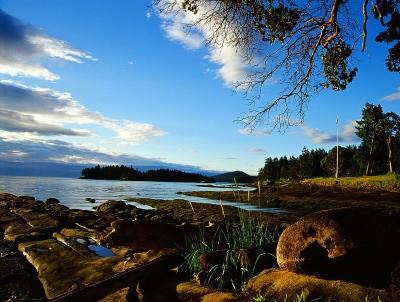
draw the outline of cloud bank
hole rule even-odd
[[[65,42],[46,35],[38,29],[31,25],[24,23],[0,9],[0,73],[15,77],[32,77],[52,81],[59,79],[59,76],[40,64],[43,59],[48,58],[77,63],[81,63],[86,60],[96,61],[97,59],[86,52],[72,48],[69,44]]]
[[[32,87],[10,81],[0,81],[0,130],[2,130],[3,139],[10,140],[36,139],[41,136],[57,135],[72,136],[87,136],[94,135],[90,131],[78,128],[70,128],[71,125],[96,125],[113,131],[118,139],[121,143],[130,144],[148,140],[156,137],[165,135],[166,132],[148,123],[141,123],[123,119],[119,120],[108,118],[97,112],[93,112],[84,107],[69,94],[56,91],[48,88]]]

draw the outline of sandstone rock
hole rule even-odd
[[[251,301],[251,297],[258,295],[265,297],[267,301],[273,300],[284,301],[297,301],[297,296],[303,294],[305,299],[308,301],[319,298],[322,301],[338,301],[355,302],[366,301],[366,297],[371,301],[380,301],[391,302],[400,301],[400,296],[392,294],[384,290],[365,287],[360,285],[348,282],[336,280],[328,280],[320,279],[314,276],[302,275],[284,270],[276,269],[270,269],[262,272],[248,281],[245,295],[250,299],[245,301]]]
[[[61,202],[56,198],[48,198],[45,202],[46,205],[54,204],[58,204]]]
[[[177,285],[176,289],[178,297],[179,297],[179,301],[188,302],[229,302],[240,301],[234,293],[228,292],[215,290],[205,286],[201,286],[193,282],[184,282],[186,283],[181,283]]]
[[[60,295],[83,286],[102,280],[115,274],[113,267],[118,261],[117,257],[105,258],[98,257],[88,252],[86,255],[82,255],[55,239],[49,239],[45,240],[23,243],[19,244],[18,248],[25,256],[30,263],[34,266],[43,285],[47,299],[52,299]]]
[[[363,207],[354,207],[352,208],[342,208],[322,211],[303,217],[295,223],[286,228],[280,237],[277,248],[277,260],[280,267],[294,272],[317,275],[321,277],[345,280],[373,287],[387,287],[390,273],[400,256],[400,219],[374,209]]]

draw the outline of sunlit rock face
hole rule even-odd
[[[326,278],[346,280],[369,286],[383,287],[388,285],[390,273],[400,258],[400,218],[375,209],[360,207],[352,208],[343,208],[321,211],[302,218],[295,223],[286,228],[280,237],[277,248],[277,259],[279,267],[294,272],[315,275]]]

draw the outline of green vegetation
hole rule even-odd
[[[355,146],[339,147],[339,176],[350,177],[365,175],[380,175],[388,173],[400,173],[400,117],[393,112],[384,113],[381,106],[367,103],[362,111],[362,116],[361,120],[357,121],[356,133],[362,142],[359,146]],[[299,180],[318,177],[327,177],[335,175],[336,167],[336,162],[337,150],[335,146],[328,152],[323,149],[308,150],[306,147],[299,156],[295,157],[266,158],[264,167],[259,170],[258,179],[264,181],[289,180]]]
[[[81,178],[92,179],[122,180],[143,181],[163,181],[186,182],[214,182],[213,178],[204,176],[200,174],[181,172],[183,171],[164,169],[155,170],[151,170],[144,172],[138,171],[132,167],[128,167],[123,165],[101,166],[98,165],[92,168],[86,168],[82,170],[81,174]]]
[[[332,177],[328,178],[313,178],[302,181],[303,184],[312,184],[322,186],[339,186],[342,188],[356,189],[367,190],[375,190],[400,191],[400,177],[395,174],[386,174],[388,175],[372,176],[350,177],[341,177],[337,179]]]
[[[242,291],[247,282],[255,273],[255,268],[259,259],[263,254],[261,253],[250,266],[238,256],[238,250],[242,249],[260,247],[270,244],[275,243],[279,237],[276,231],[269,230],[264,224],[244,213],[240,213],[240,220],[238,225],[234,225],[227,222],[219,227],[211,239],[206,238],[204,230],[200,229],[198,233],[187,240],[187,251],[185,255],[185,267],[193,277],[197,275],[201,272],[201,267],[199,258],[201,254],[215,252],[217,257],[220,255],[221,262],[214,265],[210,268],[205,277],[205,284],[227,289],[234,290],[238,292]]]

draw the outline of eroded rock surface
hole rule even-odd
[[[135,230],[144,235],[147,241],[137,240],[138,236],[123,238],[123,233],[118,241],[123,241],[126,246],[120,246],[115,240],[112,247],[103,246],[99,244],[99,240],[112,231],[120,228],[110,224],[114,221],[123,221],[135,219],[137,212],[133,206],[126,206],[124,202],[110,201],[97,212],[71,209],[55,202],[44,203],[28,196],[18,197],[10,194],[0,193],[0,228],[3,232],[0,239],[0,300],[14,299],[25,300],[43,299],[45,294],[46,299],[52,299],[79,291],[89,285],[101,286],[102,282],[108,281],[113,277],[148,264],[165,255],[170,255],[176,252],[171,243],[162,245],[168,241],[168,237],[161,241],[157,240],[165,235],[163,227],[154,229],[149,238],[144,226]],[[129,240],[136,240],[135,249],[129,247]],[[158,269],[168,269],[158,265]],[[118,290],[118,284],[113,287]],[[92,295],[96,296],[92,289]],[[84,293],[80,297],[86,297]]]
[[[304,217],[285,229],[279,240],[277,250],[277,260],[280,267],[294,272],[317,275],[321,277],[345,280],[373,287],[388,287],[390,273],[400,258],[400,217],[377,211],[371,208],[355,207],[353,208],[344,208],[321,211]]]
[[[260,296],[264,297],[266,301],[274,300],[283,301],[297,301],[297,296],[303,295],[306,301],[310,301],[313,299],[324,299],[320,301],[338,301],[355,302],[366,301],[366,297],[370,301],[376,301],[395,302],[400,301],[400,296],[389,292],[385,290],[365,287],[353,283],[337,280],[328,280],[320,279],[314,276],[304,275],[299,274],[285,270],[275,269],[270,269],[262,272],[250,280],[247,285],[246,292],[246,296],[250,299],[245,301],[251,301],[251,297]]]

